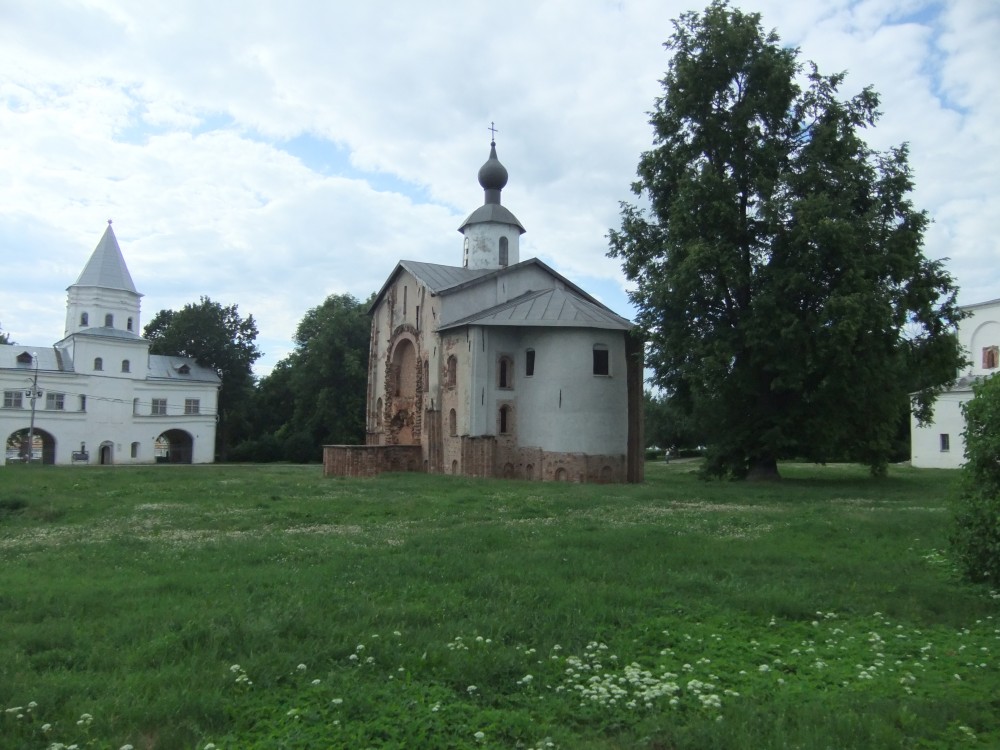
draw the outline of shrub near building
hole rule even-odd
[[[966,446],[966,462],[963,468],[963,490],[956,518],[956,528],[952,540],[961,562],[964,574],[970,580],[1000,585],[1000,378],[990,377],[973,386],[974,398],[962,407],[966,418],[965,438]]]

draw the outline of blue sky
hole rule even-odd
[[[261,375],[291,351],[293,330],[306,311],[336,292],[363,298],[378,289],[398,259],[461,263],[460,222],[483,201],[475,175],[488,154],[491,121],[496,121],[498,154],[511,176],[502,200],[524,224],[521,258],[537,256],[623,314],[632,315],[619,266],[606,256],[608,230],[618,225],[618,201],[627,200],[639,155],[653,143],[647,119],[669,59],[663,47],[675,16],[704,5],[666,0],[600,0],[330,3],[313,0],[262,2],[0,0],[0,248],[0,328],[24,345],[47,346],[63,336],[65,289],[75,281],[110,218],[143,302],[142,321],[205,296],[253,315],[260,329]],[[948,260],[966,304],[1000,297],[1000,237],[993,226],[1000,213],[1000,98],[995,95],[1000,5],[992,0],[832,0],[792,3],[782,0],[750,0],[741,4],[826,73],[847,70],[846,95],[872,84],[882,96],[883,119],[868,137],[880,149],[908,142],[917,185],[913,200],[935,219],[926,238],[926,255]]]

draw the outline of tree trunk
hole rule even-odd
[[[748,473],[746,477],[748,481],[776,481],[781,479],[778,469],[776,460],[772,457],[760,457],[751,459]]]

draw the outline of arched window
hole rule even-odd
[[[140,444],[137,442],[131,442],[131,458],[138,458],[139,454],[139,450]]]
[[[610,374],[609,363],[609,352],[607,346],[602,344],[595,344],[593,348],[593,374],[606,376]]]
[[[381,398],[378,398],[376,404],[376,412],[375,417],[376,429],[381,430],[383,423],[383,402]]]
[[[127,325],[126,327],[128,331],[132,331],[133,329],[133,318],[129,317],[127,320]]]
[[[93,367],[94,371],[103,371],[103,362],[102,358],[98,357],[94,359]]]
[[[449,436],[457,436],[457,415],[455,409],[451,409],[449,413]]]
[[[498,387],[504,389],[509,389],[513,387],[513,362],[510,357],[505,355],[500,357],[498,364]]]
[[[80,327],[87,326],[89,323],[89,316],[87,312],[82,312],[80,318]]]
[[[126,359],[122,361],[121,366],[121,373],[130,373],[130,361]]]
[[[113,327],[114,322],[114,318],[113,314],[109,313],[105,315],[105,321],[104,323],[105,327]]]
[[[996,369],[998,366],[998,360],[1000,360],[1000,347],[994,345],[989,347],[984,347],[982,351],[983,355],[983,369]]]
[[[508,434],[512,428],[512,410],[509,406],[505,405],[499,408],[499,423],[498,430],[499,434]]]
[[[446,386],[452,388],[456,387],[457,381],[457,357],[454,355],[450,355],[447,360],[446,377]]]
[[[505,267],[508,265],[508,237],[501,237],[499,240],[499,267]]]

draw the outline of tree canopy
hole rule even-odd
[[[955,332],[960,316],[953,281],[940,262],[926,259],[921,249],[928,216],[911,204],[913,180],[905,144],[883,153],[868,146],[862,132],[878,121],[879,96],[869,87],[849,99],[838,96],[845,74],[824,75],[798,61],[798,50],[782,47],[776,32],[764,33],[759,14],[746,14],[718,0],[701,13],[689,12],[677,19],[667,47],[673,54],[651,117],[655,147],[641,155],[633,191],[647,206],[623,203],[621,228],[610,232],[610,255],[621,259],[648,343],[647,362],[655,382],[689,419],[708,446],[707,471],[713,475],[777,477],[777,459],[798,456],[820,461],[847,456],[883,473],[897,428],[915,390],[917,414],[926,419],[935,394],[953,378],[962,359]]]
[[[353,295],[330,295],[321,305],[307,311],[297,328],[294,338],[295,351],[277,364],[272,373],[260,381],[255,398],[253,437],[238,449],[239,456],[250,460],[287,460],[299,462],[320,460],[323,444],[356,444],[364,442],[366,392],[371,323],[367,311],[371,301],[361,303]]]
[[[242,319],[235,304],[226,306],[203,296],[198,303],[185,305],[180,311],[160,310],[144,328],[144,337],[151,342],[150,352],[154,354],[177,355],[194,358],[200,365],[214,369],[223,380],[219,395],[219,422],[216,439],[216,448],[220,459],[225,460],[229,445],[238,440],[247,418],[246,407],[254,385],[252,367],[261,354],[255,343],[258,331],[252,315]]]
[[[3,332],[0,328],[0,344],[8,344],[17,343],[11,341],[8,334]]]

